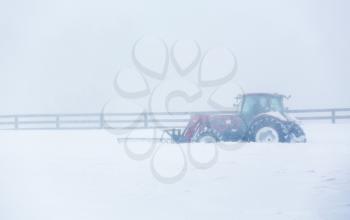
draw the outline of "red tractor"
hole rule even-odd
[[[177,143],[200,142],[207,142],[207,143],[224,141],[231,142],[243,141],[248,142],[306,142],[306,138],[304,132],[294,119],[286,114],[283,102],[285,96],[277,94],[259,93],[250,93],[238,97],[239,103],[239,109],[238,113],[221,115],[213,114],[207,114],[193,115],[186,127],[183,131],[179,129],[173,129],[164,131],[171,137],[172,141]]]

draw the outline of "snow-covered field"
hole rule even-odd
[[[23,220],[114,219],[254,219],[339,220],[350,220],[350,124],[304,124],[309,142],[306,144],[255,144],[233,145],[234,150],[218,148],[218,158],[209,169],[200,169],[192,164],[187,151],[188,146],[162,145],[153,154],[141,161],[131,157],[122,144],[118,144],[115,136],[106,131],[0,131],[0,220]],[[193,157],[197,160],[204,162],[213,156],[214,145],[191,145]],[[150,165],[153,157],[153,168],[163,175],[171,175],[180,171],[184,171],[184,177],[174,184],[164,184],[155,177]],[[135,151],[146,151],[149,143],[132,143],[129,149]],[[185,157],[179,149],[184,149]],[[184,162],[188,165],[185,171]]]

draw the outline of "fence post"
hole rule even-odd
[[[58,114],[56,117],[56,129],[59,129],[60,127],[60,118]]]
[[[331,109],[332,118],[332,122],[333,124],[336,123],[336,113],[334,109],[332,111]]]
[[[147,128],[148,128],[148,113],[144,113],[144,127]]]
[[[14,128],[17,130],[19,128],[18,121],[18,116],[14,116]]]
[[[101,113],[100,116],[100,128],[103,129],[104,127],[104,114]]]

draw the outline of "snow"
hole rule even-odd
[[[304,124],[309,143],[303,144],[231,144],[235,149],[217,148],[218,158],[208,169],[200,169],[190,162],[186,145],[181,146],[184,152],[176,145],[166,144],[161,146],[155,154],[153,162],[154,166],[159,173],[169,176],[183,169],[183,164],[187,162],[187,169],[183,178],[173,184],[165,184],[156,179],[152,173],[151,165],[152,157],[146,157],[142,160],[136,160],[130,157],[122,144],[118,144],[115,136],[104,130],[76,131],[0,131],[0,219],[9,220],[85,219],[216,219],[255,219],[264,220],[283,219],[314,220],[319,219],[350,220],[350,139],[349,134],[350,124]],[[216,149],[213,144],[191,145],[192,155],[194,159],[204,162],[212,158]],[[146,152],[149,142],[129,144],[129,149],[133,151]]]

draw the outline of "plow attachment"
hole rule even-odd
[[[133,142],[148,142],[167,143],[177,143],[181,142],[182,138],[182,133],[181,129],[167,129],[169,130],[164,130],[162,134],[159,138],[153,138],[135,137],[117,138],[118,142],[121,143],[128,141]]]

